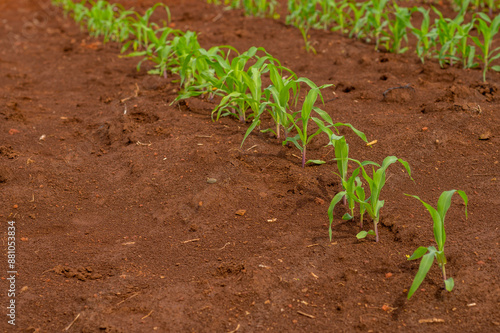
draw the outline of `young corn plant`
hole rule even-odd
[[[323,120],[316,118],[313,119],[323,133],[327,134],[329,138],[329,145],[333,145],[334,149],[335,159],[337,163],[338,175],[341,179],[344,190],[348,190],[346,184],[350,181],[352,186],[354,183],[354,179],[351,175],[352,180],[347,179],[349,155],[349,146],[346,141],[345,136],[340,136],[334,133],[331,128],[333,127],[336,131],[338,131],[337,127],[342,126],[348,127],[365,142],[367,142],[366,134],[358,130],[348,123],[333,123],[328,115],[321,115],[323,119],[327,121],[327,125],[326,126]],[[343,200],[344,205],[347,205],[348,198],[344,195]],[[311,161],[317,163],[323,163],[323,161]]]
[[[125,57],[132,57],[143,56],[143,59],[138,62],[137,69],[139,71],[143,62],[147,60],[151,61],[156,64],[154,69],[148,73],[163,75],[166,79],[167,75],[167,64],[174,55],[174,51],[172,47],[171,41],[174,37],[182,34],[182,32],[168,27],[160,28],[156,30],[150,27],[146,29],[147,33],[147,39],[149,43],[145,49],[132,52],[125,55]]]
[[[395,3],[393,4],[394,12],[394,19],[389,19],[387,25],[387,30],[389,31],[384,31],[384,37],[385,45],[386,49],[390,52],[397,53],[403,53],[407,51],[409,47],[402,47],[402,41],[408,41],[407,31],[411,26],[410,20],[411,18],[412,10],[408,8],[404,7],[400,7]]]
[[[317,87],[311,80],[304,78],[300,78],[296,81],[306,83],[311,87],[305,99],[301,110],[293,113],[292,114],[288,113],[286,115],[293,128],[297,131],[297,135],[293,137],[287,137],[283,143],[284,146],[286,143],[291,142],[302,152],[302,167],[305,167],[306,161],[306,154],[307,146],[315,136],[323,131],[319,128],[315,133],[311,134],[308,131],[308,126],[311,119],[315,120],[312,116],[312,111],[314,111],[324,119],[332,122],[328,114],[314,105],[319,96],[324,104],[324,100],[320,90],[333,85],[327,84]]]
[[[69,0],[52,0],[52,5],[59,7],[61,7],[64,13],[65,17],[71,12],[75,13],[75,9],[76,5],[73,1]],[[87,8],[81,4],[84,8],[88,10],[88,8]],[[76,18],[74,18],[77,23],[80,21],[76,21]]]
[[[172,55],[168,60],[165,65],[165,69],[169,70],[172,74],[176,74],[179,72],[184,61],[188,56],[197,50],[201,49],[196,33],[191,31],[187,31],[180,35],[174,37],[170,44],[171,51]],[[153,72],[153,74],[160,74],[157,72]],[[160,73],[162,66],[159,66]]]
[[[481,51],[481,54],[477,54],[477,58],[482,62],[483,70],[483,82],[486,82],[486,74],[489,69],[493,69],[495,71],[500,71],[500,66],[496,65],[491,65],[492,62],[500,57],[500,46],[492,50],[492,44],[495,37],[498,33],[500,28],[500,15],[497,15],[492,21],[485,13],[478,13],[476,17],[476,27],[480,36],[482,36],[482,41],[477,36],[472,36],[471,38]]]
[[[200,48],[185,56],[184,60],[181,64],[179,71],[181,91],[174,102],[179,100],[202,95],[208,95],[208,99],[212,100],[217,89],[214,85],[217,81],[218,82],[213,64],[216,60],[229,63],[228,56],[231,51],[238,55],[237,50],[230,46],[216,46],[207,50]]]
[[[73,18],[77,24],[78,23],[79,23],[81,28],[83,28],[87,20],[89,19],[90,15],[90,9],[86,7],[84,2],[80,2],[82,3],[76,3],[72,9],[73,11]]]
[[[364,2],[360,3],[354,2],[349,4],[350,10],[353,16],[351,19],[352,24],[352,28],[349,35],[351,39],[353,37],[362,39],[365,35],[365,31],[367,27],[367,8],[370,2]]]
[[[284,67],[279,67],[273,64],[268,64],[268,67],[272,84],[265,89],[266,99],[268,101],[270,108],[269,112],[273,119],[276,126],[275,130],[271,129],[262,130],[262,132],[270,132],[274,133],[278,140],[281,138],[281,129],[283,129],[285,141],[288,136],[288,131],[292,125],[287,115],[291,112],[292,105],[296,106],[300,90],[300,82],[297,81],[297,75],[289,69]],[[284,77],[282,72],[285,72],[290,76]]]
[[[386,181],[386,171],[389,166],[396,162],[399,162],[403,165],[411,179],[411,170],[409,164],[405,161],[394,156],[389,156],[384,159],[381,166],[374,162],[368,161],[361,162],[357,160],[348,158],[349,160],[358,164],[361,171],[362,176],[368,184],[370,191],[370,196],[368,199],[364,199],[364,191],[362,197],[358,196],[358,193],[348,192],[346,190],[346,195],[361,205],[370,216],[373,222],[374,226],[373,230],[359,232],[356,237],[360,239],[364,238],[368,235],[375,235],[377,243],[379,240],[378,225],[380,217],[380,210],[384,205],[384,200],[380,200],[380,193]],[[329,209],[332,213],[331,219],[333,219],[333,210],[335,206],[341,199],[338,193],[332,201]],[[365,169],[366,165],[372,165],[372,177],[369,176]],[[379,167],[377,169],[373,168],[373,166]]]
[[[447,62],[452,66],[455,61],[460,59],[456,56],[458,49],[459,40],[456,35],[457,30],[461,25],[464,20],[465,11],[461,11],[454,19],[444,18],[442,13],[434,7],[433,10],[439,16],[435,20],[435,24],[432,31],[440,46],[437,56],[439,62],[442,68]]]
[[[383,31],[388,22],[387,19],[386,7],[389,0],[372,0],[369,4],[366,10],[366,14],[367,18],[366,23],[366,29],[368,34],[371,38],[375,39],[375,50],[378,50],[379,46],[380,39]]]
[[[134,11],[134,15],[128,17],[129,24],[131,33],[134,37],[129,41],[124,44],[120,53],[124,53],[131,45],[134,51],[136,51],[140,48],[147,49],[150,44],[156,39],[154,37],[152,42],[149,37],[156,33],[154,31],[160,28],[155,22],[150,22],[150,18],[158,7],[164,8],[166,15],[164,22],[165,27],[171,20],[171,16],[169,8],[165,5],[161,3],[158,3],[146,10],[146,12],[142,16],[135,12]]]
[[[317,3],[320,7],[319,14],[319,22],[322,26],[322,30],[327,30],[329,26],[333,20],[333,9],[332,5],[335,5],[335,2],[330,0],[318,0]]]
[[[356,168],[353,172],[351,176],[346,181],[342,180],[342,186],[344,190],[336,194],[332,200],[330,204],[327,212],[329,219],[329,236],[331,241],[333,236],[332,227],[334,218],[333,211],[337,203],[347,197],[348,206],[350,213],[345,213],[342,218],[344,220],[350,220],[354,218],[354,211],[356,202],[355,198],[363,202],[369,200],[365,196],[365,191],[363,185],[359,176],[360,168]],[[363,205],[359,205],[360,217],[360,228],[363,228],[363,221],[366,210]]]
[[[262,88],[262,79],[261,77],[263,73],[267,72],[267,67],[265,63],[263,66],[255,67],[251,67],[248,72],[242,71],[239,75],[241,80],[243,81],[247,88],[248,92],[234,91],[223,97],[219,105],[213,112],[218,112],[217,119],[219,118],[222,111],[230,108],[234,105],[238,105],[243,111],[243,117],[245,117],[245,112],[247,108],[252,112],[247,118],[255,118],[251,125],[247,131],[241,144],[242,145],[246,138],[260,122],[254,120],[259,119],[260,116],[267,107],[267,103],[263,99],[264,96]],[[240,115],[240,121],[245,121],[245,118],[242,119]]]
[[[271,17],[276,19],[279,18],[279,14],[276,13],[276,9],[280,4],[275,0],[241,0],[243,7],[245,11],[246,15],[256,16],[257,17]]]
[[[238,118],[242,122],[246,122],[247,118],[246,112],[249,107],[254,112],[248,116],[252,118],[256,116],[255,110],[252,106],[249,99],[244,97],[249,90],[252,98],[256,101],[262,96],[260,91],[258,96],[254,94],[255,90],[248,85],[251,80],[255,85],[260,87],[262,83],[253,80],[260,80],[260,76],[267,71],[267,62],[274,63],[280,63],[263,49],[264,48],[251,47],[249,50],[234,58],[230,63],[218,55],[213,56],[214,60],[211,65],[215,72],[215,76],[211,78],[207,77],[215,89],[214,94],[224,96],[220,103],[212,112],[212,117],[215,113],[217,121],[222,116],[232,115]],[[256,62],[246,69],[247,64],[251,58]],[[258,51],[265,52],[264,56],[257,56]]]
[[[412,33],[417,39],[416,52],[422,63],[428,58],[433,47],[435,47],[436,39],[431,31],[430,18],[430,9],[425,10],[424,8],[419,7],[415,9],[415,10],[421,13],[423,17],[420,29],[417,28],[412,25],[410,28]]]
[[[331,31],[339,31],[343,34],[347,34],[351,25],[352,27],[352,22],[350,18],[350,11],[349,2],[347,1],[337,3],[336,1],[332,1],[335,5],[332,10],[332,19],[336,26],[332,27]]]
[[[96,2],[90,1],[91,6],[88,13],[87,24],[87,28],[91,36],[96,37],[103,35],[103,42],[105,43],[110,40],[122,42],[128,38],[130,30],[127,17],[133,14],[133,11],[126,11],[120,4],[111,4],[106,1],[101,0]]]
[[[475,60],[475,47],[468,44],[470,36],[470,32],[474,26],[474,18],[472,21],[466,24],[461,25],[457,27],[456,36],[458,41],[457,46],[458,52],[462,61],[463,68],[467,69],[468,68],[474,68],[478,66],[478,63],[474,62]]]
[[[207,50],[199,48],[186,55],[180,65],[179,71],[181,91],[176,100],[185,99],[191,97],[198,96],[203,94],[210,93],[209,99],[213,99],[212,92],[214,87],[210,84],[209,80],[205,78],[205,75],[213,79],[215,72],[210,66],[212,58],[217,55],[226,60],[226,54],[224,51],[226,48],[237,52],[234,48],[226,46],[216,46]]]
[[[312,45],[309,39],[309,30],[312,28],[321,28],[321,23],[319,17],[319,12],[316,8],[316,1],[311,1],[289,0],[288,3],[288,8],[289,14],[286,18],[286,24],[292,25],[298,28],[304,40],[305,46],[306,51],[316,53],[316,51]]]
[[[442,271],[444,284],[447,291],[452,291],[454,284],[453,278],[447,278],[445,267],[447,262],[444,251],[446,236],[444,225],[445,216],[451,204],[451,198],[455,192],[459,194],[465,203],[465,214],[467,219],[467,212],[468,198],[465,192],[460,190],[452,190],[448,191],[444,191],[439,197],[436,209],[419,198],[418,196],[405,194],[406,195],[417,199],[424,205],[429,212],[433,220],[433,228],[435,240],[438,246],[437,250],[434,246],[424,247],[419,247],[407,260],[414,260],[422,258],[419,267],[419,269],[409,290],[407,297],[409,299],[419,287],[430,269],[435,259]]]

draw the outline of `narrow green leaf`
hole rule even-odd
[[[407,298],[410,299],[411,297],[414,293],[419,287],[426,276],[434,260],[434,254],[432,253],[428,253],[422,257],[419,267],[419,269],[409,290]]]
[[[333,211],[337,203],[341,201],[343,197],[346,193],[347,192],[343,191],[338,193],[337,193],[332,200],[329,206],[327,213],[329,217],[330,224],[329,225],[329,232],[330,242],[332,239],[332,231],[333,215]]]
[[[357,135],[365,142],[368,142],[365,134],[362,132],[358,130],[352,125],[349,123],[343,123],[339,122],[333,125],[336,127],[343,126],[348,127]]]
[[[349,214],[350,213],[345,213],[342,218],[344,220],[350,220],[354,217]]]
[[[408,260],[413,260],[421,258],[424,255],[428,252],[428,248],[424,247],[420,247],[416,250],[415,250],[411,257],[408,258]]]
[[[327,163],[325,161],[321,160],[309,160],[305,163],[307,164],[311,163],[319,165]]]

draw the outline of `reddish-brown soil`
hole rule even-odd
[[[262,46],[294,71],[320,84],[336,84],[323,92],[330,101],[323,107],[337,121],[351,123],[378,142],[370,148],[347,130],[351,158],[380,162],[390,154],[410,162],[415,182],[411,181],[400,165],[390,166],[384,190],[380,242],[356,239],[358,223],[341,221],[345,207],[336,208],[332,243],[328,238],[327,206],[340,187],[334,162],[301,168],[298,149],[284,146],[270,135],[254,132],[239,149],[246,126],[231,118],[212,123],[209,112],[215,105],[196,99],[170,106],[179,87],[174,78],[153,77],[135,69],[138,59],[119,58],[119,45],[96,41],[46,1],[20,0],[0,4],[0,218],[3,232],[0,330],[30,332],[104,332],[474,332],[500,332],[499,244],[500,120],[500,74],[488,73],[488,83],[481,83],[481,70],[441,69],[434,60],[423,65],[412,52],[401,55],[374,52],[373,46],[332,33],[311,32],[317,55],[305,53],[299,31],[278,21],[246,17],[239,11],[228,12],[198,0],[168,1],[176,28],[199,31],[202,46],[230,44],[243,51],[252,46]],[[456,282],[453,292],[445,292],[437,264],[410,301],[405,298],[420,263],[405,260],[417,247],[433,245],[432,220],[422,204],[402,193],[414,194],[435,205],[442,190],[463,189],[469,196],[469,219],[465,219],[463,202],[456,196],[446,218],[448,273]],[[17,252],[16,327],[7,324],[7,221],[16,221]],[[320,136],[309,148],[309,158],[331,160],[333,151]],[[141,12],[155,2],[122,1]],[[387,89],[409,84],[415,89],[395,89],[382,96]]]

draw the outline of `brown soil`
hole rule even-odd
[[[170,106],[179,87],[174,77],[167,80],[134,70],[138,59],[119,58],[119,45],[100,44],[46,1],[20,0],[0,4],[0,217],[6,250],[7,221],[16,220],[17,254],[17,317],[15,330],[2,314],[1,331],[59,332],[72,323],[67,332],[399,332],[500,332],[498,239],[500,112],[499,74],[488,73],[488,83],[481,83],[481,70],[441,69],[434,60],[422,65],[413,53],[399,55],[374,52],[373,46],[326,32],[311,32],[317,55],[305,53],[299,31],[278,21],[246,17],[239,11],[228,12],[198,0],[168,1],[176,28],[200,32],[202,46],[230,44],[243,51],[254,45],[263,47],[293,70],[319,84],[334,83],[336,88],[325,90],[326,99],[337,98],[323,106],[336,121],[349,122],[378,142],[370,148],[346,130],[352,158],[380,162],[388,155],[397,155],[410,163],[415,181],[411,181],[400,165],[390,167],[382,198],[381,241],[357,240],[358,223],[341,221],[345,207],[336,208],[332,243],[328,239],[326,210],[332,197],[340,190],[334,162],[301,169],[298,149],[282,146],[276,138],[255,131],[239,149],[246,126],[229,117],[213,123],[209,114],[214,105],[197,99]],[[418,246],[433,246],[432,221],[421,203],[402,194],[412,193],[435,205],[442,190],[465,189],[470,199],[468,220],[457,195],[446,219],[448,272],[456,281],[454,292],[445,292],[438,267],[434,267],[410,301],[406,295],[420,263],[405,260]],[[308,158],[331,159],[334,152],[321,137],[311,145]],[[2,261],[2,308],[7,307],[6,255]],[[141,12],[155,1],[122,1]],[[403,89],[385,90],[409,84],[413,89]]]

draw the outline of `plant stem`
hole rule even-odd
[[[445,267],[444,264],[441,265],[442,268],[443,278],[445,282],[447,280],[446,275]],[[445,287],[446,289],[446,285],[445,283]]]
[[[302,167],[305,168],[306,158],[306,145],[303,146],[302,157]]]
[[[377,216],[374,221],[374,226],[376,237],[376,242],[379,242],[379,240],[378,225],[379,217]]]

